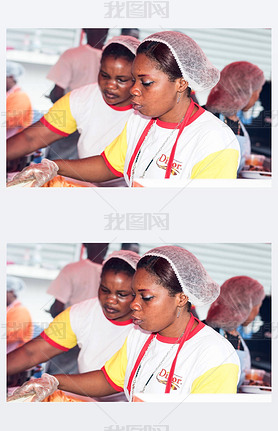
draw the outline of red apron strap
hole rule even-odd
[[[167,167],[165,177],[165,179],[169,179],[171,174],[172,167],[176,149],[178,140],[182,132],[188,123],[192,114],[195,105],[192,99],[191,98],[191,101],[187,111],[179,129],[179,131],[175,142],[172,148]]]
[[[130,178],[133,165],[135,158],[137,155],[143,142],[149,131],[155,120],[156,119],[151,119],[145,128],[139,139],[131,158],[128,167],[127,173],[129,180]]]
[[[130,394],[131,390],[131,387],[133,379],[138,367],[150,344],[155,335],[153,332],[148,338],[145,343],[140,352],[134,366],[130,375],[127,387],[127,389],[129,392]]]
[[[193,315],[191,313],[191,316],[187,326],[184,334],[180,342],[177,352],[173,361],[171,367],[167,381],[166,390],[165,388],[165,393],[170,393],[172,381],[174,373],[178,355],[186,340],[187,340],[192,328],[195,321],[195,319]]]

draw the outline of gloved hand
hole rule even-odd
[[[14,176],[14,178],[7,185],[7,187],[14,186],[18,184],[23,183],[28,181],[32,181],[31,187],[39,187],[56,176],[59,169],[56,163],[52,161],[47,159],[43,159],[41,163],[36,164],[32,164],[25,168],[20,172]]]
[[[13,394],[8,400],[15,400],[25,395],[35,393],[34,397],[32,398],[31,402],[40,402],[57,390],[58,384],[59,386],[59,382],[54,376],[44,373],[41,378],[35,379],[31,379],[23,384],[23,385],[15,390]]]

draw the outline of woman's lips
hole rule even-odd
[[[118,97],[116,94],[110,93],[105,91],[104,94],[107,99],[114,99]]]
[[[131,102],[133,106],[133,109],[138,110],[140,110],[142,107],[142,105],[140,105],[132,101]]]
[[[143,321],[144,320],[139,319],[134,316],[131,316],[132,319],[134,324],[136,325],[140,325]]]
[[[107,306],[104,306],[105,311],[110,314],[113,314],[118,313],[118,310],[111,308]]]

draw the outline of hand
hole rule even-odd
[[[20,172],[16,175],[14,177],[7,185],[8,187],[12,186],[29,181],[32,182],[31,187],[39,187],[56,176],[59,169],[58,165],[52,161],[47,159],[43,159],[41,163],[31,165],[25,168]]]
[[[8,401],[16,400],[26,395],[34,393],[35,394],[31,401],[32,402],[40,402],[57,390],[58,384],[59,386],[59,382],[54,376],[44,373],[41,378],[35,379],[31,379],[23,384],[23,385],[15,390],[12,396],[8,398]]]

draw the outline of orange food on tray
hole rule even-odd
[[[50,395],[43,400],[42,402],[84,402],[84,401],[74,397],[75,396],[70,396],[65,394],[63,391],[59,390],[57,390],[51,395]]]
[[[73,181],[66,180],[65,178],[59,175],[57,175],[51,180],[44,184],[42,187],[87,187],[84,185],[82,185]]]

